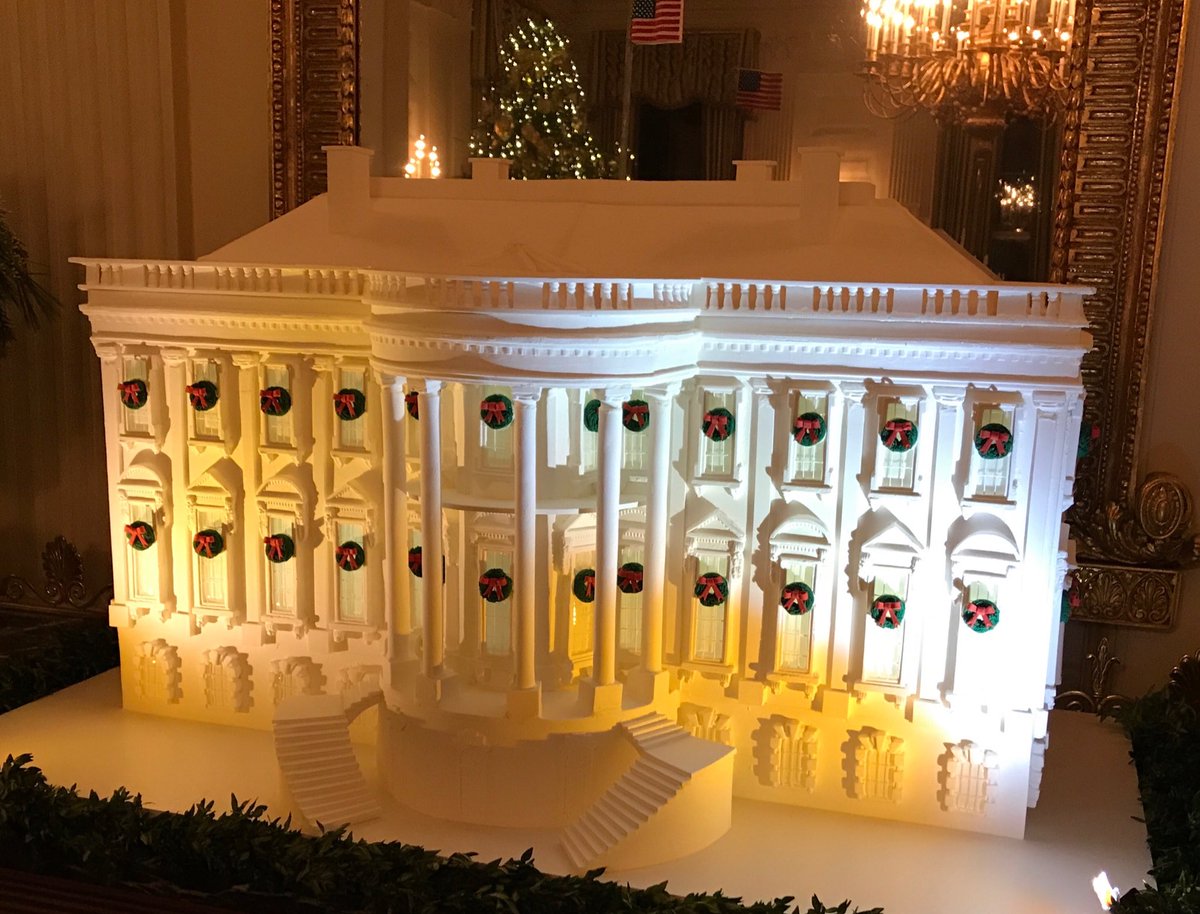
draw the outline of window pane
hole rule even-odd
[[[511,388],[474,388],[478,401],[474,405],[474,417],[469,415],[467,421],[476,421],[480,430],[481,463],[486,468],[507,468],[513,465],[513,438],[514,422],[502,429],[494,429],[478,419],[479,404],[486,395],[501,394],[511,399]]]
[[[296,615],[296,558],[278,563],[267,560],[264,551],[263,560],[268,566],[270,597],[269,602],[270,612],[277,615],[292,616]],[[272,516],[269,520],[269,530],[271,534],[285,534],[294,539],[295,535],[294,526],[290,520]]]
[[[227,393],[236,397],[236,391],[227,392],[220,389],[218,365],[212,360],[196,360],[193,365],[193,378],[197,381],[209,381],[218,387],[218,403],[210,409],[202,411],[190,409],[195,437],[213,439],[220,438],[220,412],[222,408],[220,397]]]
[[[194,564],[197,575],[199,602],[202,607],[211,608],[226,608],[226,590],[228,543],[225,550],[213,558],[202,557],[194,553]],[[213,529],[221,533],[224,519],[224,511],[217,509],[197,509],[197,521],[198,529]]]
[[[629,594],[618,592],[619,612],[619,645],[622,650],[637,654],[641,652],[642,622],[642,609],[643,593]],[[642,546],[624,546],[620,551],[620,563],[633,562],[644,564],[644,550]]]
[[[347,622],[364,622],[366,618],[366,594],[367,572],[362,568],[352,571],[344,570],[339,566],[337,571],[338,604],[339,620]],[[337,527],[337,546],[350,540],[362,544],[364,534],[363,524],[338,522]]]
[[[569,641],[569,648],[572,656],[580,656],[591,652],[593,648],[594,604],[582,602],[574,595],[573,588],[575,574],[582,570],[595,567],[595,551],[576,553],[571,572],[571,576],[568,585],[571,589],[571,611]]]
[[[891,451],[880,440],[877,445],[879,457],[877,464],[878,488],[912,491],[913,485],[916,446],[906,451]],[[918,409],[917,404],[907,405],[898,400],[888,400],[885,406],[882,418],[883,424],[894,419],[904,419],[916,424]]]
[[[779,667],[783,670],[795,672],[807,672],[810,664],[811,650],[811,630],[813,614],[812,610],[802,615],[792,615],[780,606],[776,606],[779,617]],[[782,563],[785,583],[802,582],[815,590],[815,563],[796,559],[785,559]]]
[[[623,427],[623,467],[628,470],[638,471],[646,469],[648,456],[648,443],[651,432],[648,428],[640,432],[631,432]],[[633,390],[630,399],[637,400],[644,400],[644,390]],[[652,424],[658,417],[651,415],[650,420]]]
[[[722,441],[714,441],[702,433],[701,438],[701,475],[725,478],[732,477],[735,435],[731,435]],[[703,422],[703,415],[712,410],[723,407],[736,417],[736,394],[732,392],[705,392],[703,399],[703,410],[699,421]]]
[[[579,408],[580,420],[579,424],[581,464],[584,471],[591,471],[597,467],[598,441],[598,433],[587,430],[584,417],[587,403],[594,399],[598,399],[596,390],[582,390],[577,392],[580,399]]]
[[[124,376],[121,380],[139,379],[147,382],[148,388],[148,399],[146,404],[138,409],[133,409],[122,407],[121,412],[124,424],[124,428],[127,433],[144,434],[149,432],[153,399],[156,395],[156,391],[149,385],[148,360],[142,357],[131,357],[124,360]]]
[[[130,584],[131,594],[136,598],[155,601],[158,597],[158,556],[157,549],[162,547],[156,544],[145,550],[126,549],[129,556]],[[140,521],[153,525],[153,507],[145,502],[131,502],[129,508],[130,523]]]
[[[803,446],[797,443],[793,434],[790,433],[790,479],[795,482],[810,482],[819,483],[824,481],[826,439],[813,446]],[[804,413],[818,413],[828,421],[827,397],[822,395],[807,396],[802,394],[796,396],[794,419]]]
[[[335,421],[338,431],[338,442],[341,448],[360,449],[365,446],[365,432],[366,420],[362,417],[350,420],[344,420],[335,416]],[[356,389],[365,392],[365,369],[342,369],[339,373],[339,389]]]
[[[726,608],[729,601],[707,608],[697,599],[693,597],[696,615],[694,656],[696,660],[715,662],[724,662]],[[701,574],[716,572],[728,579],[729,556],[701,556],[698,565]]]
[[[905,634],[910,623],[906,619],[899,627],[892,629],[881,628],[867,615],[865,621],[863,664],[863,679],[868,682],[895,685],[900,684]],[[878,596],[893,594],[906,600],[907,594],[908,573],[895,570],[879,571],[868,594],[872,605]]]
[[[505,655],[511,652],[512,631],[511,601],[511,597],[495,604],[483,600],[485,628],[485,652],[492,655]],[[490,549],[484,551],[484,561],[481,573],[487,569],[498,568],[511,576],[511,554],[506,551]]]
[[[1014,410],[993,406],[986,406],[977,410],[977,424],[970,432],[972,438],[971,445],[971,476],[975,496],[985,498],[1007,498],[1008,492],[1011,458],[1007,453],[1004,457],[984,459],[974,446],[974,437],[977,430],[988,424],[1002,424],[1012,431]]]
[[[268,445],[277,446],[291,446],[292,440],[293,412],[289,411],[286,415],[264,415],[265,425],[265,437]],[[286,388],[294,400],[295,394],[292,388],[289,369],[285,366],[267,366],[265,371],[266,387],[276,386]]]

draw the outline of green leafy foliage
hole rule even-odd
[[[139,798],[120,788],[109,799],[50,784],[28,755],[8,758],[0,769],[0,856],[6,866],[153,891],[203,897],[205,901],[264,914],[287,911],[388,912],[547,914],[554,912],[671,912],[675,914],[797,914],[793,897],[749,904],[720,893],[673,896],[663,882],[643,890],[601,881],[602,868],[577,876],[552,876],[537,870],[530,849],[515,860],[478,862],[469,854],[446,855],[403,843],[358,841],[342,828],[307,837],[291,827],[290,820],[267,819],[265,806],[231,797],[230,811],[216,815],[213,802],[202,802],[179,814],[147,810]],[[849,903],[827,908],[814,896],[809,914],[847,914]],[[880,908],[858,914],[883,914]]]
[[[5,210],[0,209],[0,354],[13,338],[13,322],[18,317],[31,327],[37,327],[41,318],[52,313],[57,305],[55,298],[31,275],[27,249],[7,225]]]
[[[40,629],[36,641],[6,655],[0,657],[0,714],[117,666],[119,659],[116,633],[108,624],[107,617],[93,619],[70,620]]]
[[[1183,701],[1171,697],[1165,689],[1150,693],[1118,712],[1117,719],[1130,735],[1133,759],[1136,764],[1153,865],[1151,872],[1158,887],[1126,891],[1112,909],[1121,914],[1192,914],[1200,910],[1200,726],[1197,712]]]

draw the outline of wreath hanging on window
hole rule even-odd
[[[219,390],[215,383],[205,380],[199,380],[185,386],[185,390],[188,396],[191,407],[198,412],[205,412],[215,407],[219,399]]]
[[[702,430],[705,436],[715,442],[722,442],[728,439],[733,433],[735,429],[735,417],[729,410],[722,407],[717,407],[704,413]]]
[[[285,563],[295,556],[295,545],[292,537],[286,534],[270,534],[263,539],[267,559],[273,563]]]
[[[872,604],[870,611],[871,617],[877,626],[886,629],[894,629],[899,627],[903,620],[906,609],[905,601],[897,595],[888,593],[876,597]]]
[[[799,616],[807,613],[812,610],[815,597],[813,590],[809,585],[803,582],[788,582],[782,589],[780,604],[783,609],[791,615]]]
[[[506,396],[501,394],[492,394],[483,399],[480,406],[480,416],[483,423],[490,428],[497,430],[508,427],[513,422],[514,414],[512,401]]]
[[[974,440],[975,449],[982,459],[1000,459],[1008,456],[1012,446],[1013,433],[1007,426],[1001,423],[989,423],[980,427],[976,433]]]
[[[695,596],[703,606],[710,607],[723,604],[728,598],[728,584],[724,576],[717,573],[706,573],[700,575],[697,579],[694,589]]]
[[[650,407],[646,400],[634,399],[623,403],[622,412],[622,423],[625,429],[631,432],[639,433],[649,428],[650,418]]]
[[[419,420],[419,415],[418,392],[414,391],[406,392],[404,399],[405,408],[409,416],[415,420]]]
[[[141,409],[148,401],[148,387],[146,382],[141,379],[135,378],[121,381],[116,385],[121,397],[121,402],[124,407],[133,410]]]
[[[485,571],[480,577],[478,583],[480,595],[486,602],[493,603],[502,602],[511,596],[513,585],[513,580],[503,569],[492,568]]]
[[[894,452],[905,452],[912,449],[916,445],[918,437],[918,426],[908,419],[891,419],[886,421],[880,433],[880,437],[885,447]]]
[[[593,603],[595,598],[596,571],[590,567],[576,572],[573,579],[572,590],[575,597],[582,603]]]
[[[156,539],[154,527],[148,523],[138,520],[124,526],[124,532],[126,536],[128,546],[137,551],[143,551],[149,548],[155,543]]]
[[[192,547],[195,554],[203,558],[214,558],[220,555],[225,549],[225,543],[223,537],[219,531],[210,528],[201,530],[194,535],[192,541]]]
[[[337,565],[341,570],[349,572],[360,570],[366,561],[366,555],[364,547],[356,541],[346,541],[336,547],[335,553]]]
[[[1000,613],[998,607],[993,601],[985,599],[977,599],[969,602],[962,611],[962,617],[965,624],[974,632],[981,633],[991,631],[998,623],[1000,619]]]
[[[601,403],[599,399],[591,399],[584,405],[583,418],[584,428],[588,431],[594,433],[598,431],[599,423],[599,412]]]
[[[644,568],[642,564],[637,562],[626,562],[618,568],[618,589],[624,594],[638,594],[643,591],[644,581]]]
[[[260,390],[260,408],[263,413],[269,416],[282,416],[287,414],[292,406],[292,399],[288,390],[280,386],[270,386]]]
[[[366,410],[366,398],[363,391],[355,388],[343,388],[333,395],[334,410],[337,417],[343,421],[352,421],[361,417]]]
[[[805,412],[795,418],[792,431],[793,437],[797,444],[803,447],[809,447],[817,445],[827,436],[827,424],[824,416],[816,412]]]

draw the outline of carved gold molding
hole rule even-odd
[[[271,20],[272,218],[278,217],[326,189],[325,145],[351,145],[357,142],[359,113],[359,0],[271,0]]]
[[[1161,238],[1164,196],[1173,130],[1186,0],[1082,0],[1077,7],[1072,87],[1066,112],[1052,256],[1053,280],[1092,285],[1097,292],[1085,303],[1094,347],[1084,358],[1082,372],[1087,395],[1082,452],[1077,468],[1074,505],[1068,513],[1080,565],[1075,577],[1079,600],[1070,617],[1083,621],[1154,628],[1172,627],[1178,602],[1179,569],[1197,562],[1195,539],[1190,530],[1191,497],[1179,479],[1156,473],[1135,489],[1137,449],[1147,369],[1148,340]]]

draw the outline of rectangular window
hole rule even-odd
[[[694,660],[723,663],[725,659],[725,630],[727,601],[711,606],[704,606],[698,598],[693,596],[695,612]],[[700,574],[716,573],[728,579],[729,556],[704,555],[699,557],[698,566]]]
[[[877,441],[876,483],[877,489],[910,492],[913,488],[916,447],[914,446],[906,450],[893,450],[887,447],[882,438]],[[881,420],[881,431],[887,427],[887,423],[894,421],[902,422],[906,420],[916,426],[918,417],[918,406],[916,402],[907,403],[899,399],[888,399],[881,402],[880,416]]]
[[[214,608],[223,609],[227,607],[228,542],[226,548],[215,556],[209,557],[196,553],[193,549],[193,562],[196,576],[198,605],[203,608]],[[224,510],[212,508],[198,508],[196,513],[197,521],[197,532],[201,530],[213,530],[224,535],[223,527],[225,516]]]
[[[643,471],[647,468],[648,457],[649,427],[641,431],[635,432],[623,427],[623,468],[632,471]],[[644,401],[644,391],[634,390],[631,395],[630,399]],[[624,405],[622,405],[622,419],[624,422]]]
[[[357,623],[366,622],[366,599],[367,571],[361,567],[356,570],[348,570],[338,565],[337,572],[338,613],[339,621]],[[337,522],[337,545],[352,541],[362,545],[365,531],[363,524],[355,522]]]
[[[151,413],[154,397],[162,392],[155,392],[149,383],[149,370],[148,359],[144,357],[126,357],[124,361],[124,371],[122,381],[137,379],[147,383],[148,397],[146,404],[140,408],[134,409],[122,406],[121,410],[124,432],[128,434],[148,434],[151,427]]]
[[[579,599],[574,592],[575,575],[582,570],[595,567],[595,551],[576,553],[570,576],[571,595],[570,612],[569,649],[572,657],[580,657],[590,653],[593,649],[594,627],[593,602],[586,602]]]
[[[218,398],[217,404],[206,410],[197,410],[189,405],[193,426],[193,436],[198,439],[216,440],[220,438],[221,429],[220,424],[221,405]],[[212,383],[220,393],[219,368],[217,362],[207,359],[193,361],[192,370],[193,382],[204,381]],[[236,396],[236,391],[230,391],[231,395]]]
[[[972,430],[971,465],[970,475],[974,498],[1005,499],[1008,495],[1011,459],[1009,451],[1015,411],[1010,407],[986,405],[977,408],[975,426]],[[984,450],[989,456],[985,458],[975,446],[975,439],[981,434],[985,435]],[[1004,440],[1005,431],[995,428],[984,430],[984,426],[1002,425],[1007,430],[1008,440]]]
[[[405,395],[405,453],[408,458],[420,459],[420,431],[419,418],[414,419],[410,410],[410,404],[414,404],[420,417],[420,394],[416,391],[408,388]]]
[[[284,415],[272,415],[264,414],[265,432],[264,439],[268,446],[289,447],[293,445],[293,410]],[[266,383],[263,387],[283,387],[294,400],[295,393],[292,389],[291,372],[287,366],[279,365],[271,365],[266,367],[264,375]]]
[[[619,591],[619,646],[621,650],[640,655],[642,632],[642,609],[643,593],[624,593]],[[621,547],[620,554],[620,563],[624,564],[629,562],[644,563],[644,548],[638,544]]]
[[[586,425],[586,415],[588,402],[598,399],[594,390],[582,390],[577,392],[580,399],[579,410],[580,458],[581,466],[584,472],[589,472],[596,469],[598,462],[598,431],[590,431]]]
[[[811,644],[812,610],[800,615],[794,615],[779,605],[779,669],[788,672],[808,672],[810,666]],[[787,558],[782,561],[783,585],[803,583],[815,591],[815,562],[798,558]]]
[[[410,596],[410,610],[414,620],[421,618],[423,602],[423,576],[419,578],[409,570],[406,574]],[[408,550],[422,545],[420,529],[410,519],[408,530]],[[424,576],[424,568],[421,572]]]
[[[507,469],[513,465],[513,431],[514,427],[512,423],[501,429],[494,429],[478,418],[481,408],[479,404],[468,404],[468,407],[474,405],[475,409],[467,409],[466,423],[477,422],[480,432],[480,441],[481,463],[483,467],[495,469]],[[511,388],[487,388],[478,390],[480,402],[488,395],[501,394],[511,399]]]
[[[359,418],[351,419],[340,418],[335,414],[339,447],[344,449],[359,450],[365,448],[365,431],[366,421],[360,413]],[[344,369],[339,370],[339,390],[351,390],[366,391],[366,371],[362,369]]]
[[[157,543],[144,550],[127,549],[130,589],[131,596],[136,599],[153,601],[158,599],[158,550],[163,547]],[[129,503],[129,523],[140,521],[154,526],[154,509],[150,503],[142,501]]]
[[[824,437],[817,444],[805,445],[798,442],[796,434],[798,430],[795,424],[804,414],[816,414],[827,422],[828,418],[828,396],[821,394],[801,394],[795,395],[793,425],[789,433],[789,469],[788,478],[790,482],[819,484],[824,483],[826,446],[826,441]],[[816,437],[811,429],[806,429],[809,438]],[[810,416],[802,421],[809,422],[817,421]]]
[[[511,650],[512,632],[511,596],[499,602],[483,602],[485,627],[484,648],[487,654],[497,656],[510,654]],[[500,569],[511,576],[512,557],[510,552],[496,549],[485,549],[483,557],[483,566],[480,573],[490,569]]]
[[[724,409],[732,416],[736,416],[737,396],[735,392],[705,392],[701,398],[702,406],[700,421],[702,427],[701,434],[700,474],[705,477],[724,479],[732,478],[734,469],[734,449],[735,435],[731,432],[722,440],[715,440],[707,434],[703,428],[705,416],[717,409]]]
[[[869,614],[865,616],[865,627],[862,672],[864,682],[886,685],[897,685],[901,683],[903,653],[905,635],[910,621],[904,620],[898,627],[889,629],[876,624]],[[877,571],[875,579],[869,591],[868,610],[881,597],[891,595],[906,601],[909,576],[907,571],[883,568]]]
[[[292,617],[297,614],[297,578],[295,557],[283,562],[274,562],[267,559],[264,552],[264,560],[267,565],[267,575],[269,591],[269,612],[274,615]],[[268,530],[271,535],[284,534],[295,540],[295,529],[292,521],[281,517],[269,517]]]

